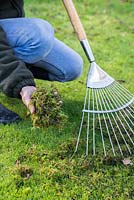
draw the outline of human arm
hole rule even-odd
[[[6,37],[6,35],[1,26],[0,29],[0,88],[3,93],[4,93],[8,96],[18,98],[22,98],[23,103],[28,107],[27,104],[27,100],[24,100],[31,97],[33,91],[35,90],[35,84],[33,74],[29,71],[24,62],[23,62],[15,57],[13,50],[8,43]],[[30,92],[29,92],[29,88],[25,88],[24,92],[21,91],[23,91],[22,88],[28,86],[30,87]],[[25,97],[26,98],[23,97],[24,93],[27,98]],[[28,92],[25,92],[27,91],[28,89]]]

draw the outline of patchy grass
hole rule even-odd
[[[132,199],[134,194],[133,185],[133,176],[134,170],[133,165],[127,166],[129,167],[123,165],[121,158],[108,157],[105,159],[102,157],[94,157],[86,158],[78,156],[71,158],[69,156],[74,146],[74,141],[67,141],[60,145],[56,151],[40,149],[40,145],[34,145],[30,148],[25,151],[18,156],[13,164],[8,168],[8,173],[7,171],[8,181],[4,175],[1,184],[1,194],[7,199],[63,199],[119,199]],[[8,185],[8,188],[5,188],[5,185]]]
[[[85,88],[87,73],[89,68],[89,64],[79,43],[75,35],[63,6],[60,0],[55,1],[43,0],[27,0],[25,5],[26,9],[26,15],[29,17],[39,17],[50,21],[55,28],[55,32],[56,36],[81,54],[84,60],[84,71],[82,76],[78,79],[72,82],[63,84],[59,83],[54,83],[61,95],[63,100],[63,107],[65,114],[69,117],[62,129],[56,127],[52,127],[37,129],[33,128],[31,120],[26,115],[26,109],[20,100],[8,98],[0,94],[1,101],[4,105],[18,113],[24,119],[18,124],[13,124],[9,126],[1,125],[0,130],[0,200],[12,200],[19,199],[27,200],[31,199],[35,200],[40,199],[53,200],[68,200],[72,199],[93,200],[111,200],[129,200],[134,198],[134,191],[133,187],[134,183],[133,175],[134,171],[134,160],[131,156],[131,165],[124,165],[121,157],[113,158],[111,154],[105,159],[102,155],[102,146],[100,146],[100,151],[97,156],[90,156],[86,158],[79,153],[71,157],[73,153],[81,119],[81,112],[83,105],[83,101],[85,94]],[[117,80],[120,80],[121,84],[132,92],[134,92],[134,80],[133,76],[134,72],[133,66],[134,64],[134,26],[133,22],[134,14],[134,1],[116,0],[104,1],[96,0],[74,0],[85,28],[98,64],[106,71]],[[51,83],[36,80],[38,86],[42,87]],[[85,148],[85,141],[81,139],[79,152]]]

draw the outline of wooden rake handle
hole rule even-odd
[[[75,7],[72,0],[63,0],[64,5],[67,11],[69,17],[74,29],[79,40],[80,41],[87,39],[87,37],[84,29],[79,17]]]

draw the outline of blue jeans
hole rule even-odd
[[[0,24],[6,33],[7,39],[10,45],[14,50],[16,57],[26,63],[32,64],[32,65],[43,69],[48,72],[49,80],[54,81],[58,81],[63,82],[72,80],[78,77],[82,73],[83,63],[82,58],[76,52],[54,37],[54,31],[52,26],[46,21],[41,19],[33,18],[14,18],[12,19],[1,19]]]

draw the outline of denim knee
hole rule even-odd
[[[28,19],[27,29],[25,30],[24,31],[24,35],[22,35],[22,39],[19,40],[20,44],[17,45],[15,49],[16,56],[17,56],[25,62],[28,63],[32,64],[39,61],[44,57],[48,55],[52,48],[54,43],[54,32],[53,28],[47,21],[40,19],[34,18],[36,19],[31,18],[33,19]]]
[[[67,46],[56,39],[56,43],[54,46],[54,48],[47,57],[42,61],[38,63],[38,67],[39,66],[48,70],[49,74],[49,80],[54,81],[64,82],[71,81],[77,78],[82,74],[83,68],[83,60],[81,56],[73,50],[68,47]],[[60,53],[59,51],[60,48]],[[61,55],[62,53],[62,57]]]
[[[83,60],[77,53],[77,57],[76,55],[73,61],[70,65],[70,69],[71,68],[68,72],[68,70],[64,72],[64,77],[61,81],[61,82],[65,82],[74,80],[79,77],[82,73],[83,69]]]

